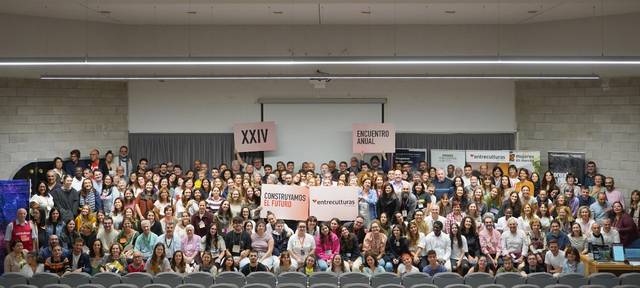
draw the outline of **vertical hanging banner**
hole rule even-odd
[[[306,220],[309,215],[309,191],[308,187],[302,186],[274,185],[275,184],[264,184],[262,187],[261,201],[262,207],[260,214],[260,218],[266,218],[268,210],[274,213],[278,219],[295,220]]]
[[[237,152],[269,151],[273,151],[277,149],[276,139],[277,139],[275,122],[257,122],[253,123],[237,123],[233,125],[234,135],[234,145]]]
[[[486,164],[490,170],[497,166],[501,168],[505,174],[508,170],[509,156],[510,150],[466,150],[466,162],[470,164],[473,169],[479,169],[481,164]]]
[[[450,164],[454,165],[457,168],[463,168],[466,162],[466,155],[465,150],[451,150],[431,149],[431,166],[440,169],[446,170],[447,166]]]
[[[346,186],[341,187],[335,186],[315,186],[309,188],[310,197],[311,201],[309,203],[309,214],[314,216],[321,221],[328,221],[333,218],[337,218],[343,221],[353,221],[358,215],[358,187]]]
[[[1,236],[4,240],[7,224],[15,220],[18,209],[23,208],[27,209],[28,207],[30,195],[30,182],[27,180],[0,180],[0,238]],[[7,247],[5,247],[5,241],[1,241],[0,248],[0,275],[4,272],[4,261],[6,254],[5,254]]]
[[[360,153],[386,153],[395,151],[395,134],[396,130],[394,124],[376,123],[358,123],[352,125],[352,143],[353,153],[359,154]]]
[[[530,173],[535,172],[540,173],[541,168],[540,153],[539,151],[511,151],[509,158],[509,164],[514,165],[518,168],[526,168]]]
[[[580,183],[584,183],[585,168],[586,162],[586,157],[585,152],[548,152],[549,169],[553,174],[555,176],[557,185],[565,184],[565,178],[568,173],[572,173],[576,176]]]

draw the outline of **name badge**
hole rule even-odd
[[[326,256],[327,255],[331,255],[332,254],[332,250],[330,249],[326,250],[325,251]]]
[[[206,227],[206,225],[204,221],[200,221],[199,224],[199,228],[202,229]]]
[[[235,253],[240,253],[240,245],[233,245],[232,248],[232,252]]]
[[[407,210],[402,210],[402,215],[403,217],[407,217]]]

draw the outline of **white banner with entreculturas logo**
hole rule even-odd
[[[328,221],[333,218],[337,218],[343,221],[353,221],[358,215],[358,187],[344,186],[315,186],[310,188],[309,215],[315,216],[320,221]]]

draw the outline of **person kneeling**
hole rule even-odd
[[[246,265],[242,267],[241,272],[246,276],[253,272],[262,271],[269,271],[267,267],[263,264],[258,261],[258,252],[252,249],[249,253],[249,264]]]
[[[433,277],[435,274],[448,271],[445,266],[440,264],[437,258],[436,252],[433,250],[429,250],[427,253],[428,265],[423,268],[422,272],[428,274]]]

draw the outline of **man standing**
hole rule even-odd
[[[67,175],[74,175],[75,172],[77,168],[79,168],[84,169],[86,166],[84,162],[80,160],[81,154],[79,150],[75,149],[70,152],[70,160],[66,161],[64,165],[64,169]]]
[[[114,158],[113,162],[114,162],[116,166],[122,166],[124,169],[124,175],[130,175],[133,171],[132,161],[129,157],[128,152],[128,147],[124,145],[120,147],[119,151],[119,155]]]
[[[587,186],[587,187],[591,187],[594,186],[595,182],[594,178],[597,173],[597,169],[596,164],[594,161],[589,161],[586,166],[586,172],[584,182],[583,184]]]
[[[454,186],[453,182],[449,179],[445,177],[445,172],[441,169],[437,169],[436,172],[436,179],[432,182],[435,186],[436,190],[435,191],[435,195],[438,200],[441,199],[442,195],[446,194],[450,199],[453,195],[454,191]]]
[[[93,187],[99,195],[102,193],[103,183],[103,172],[99,170],[97,170],[93,172],[93,179],[92,181]]]
[[[473,195],[477,188],[480,188],[479,181],[478,177],[474,175],[471,175],[467,183],[465,180],[465,184],[468,183],[470,183],[464,187],[464,189],[466,194],[469,199],[473,199]]]
[[[582,186],[581,184],[581,193],[579,198],[579,207],[586,206],[588,207],[592,205],[595,201],[595,199],[594,198],[590,196],[590,192],[589,187],[583,184]]]
[[[433,226],[436,221],[440,221],[442,223],[446,223],[446,218],[443,216],[439,215],[439,206],[434,204],[430,206],[430,215],[425,218],[425,222],[427,223],[428,227],[433,227]]]
[[[165,234],[160,235],[158,238],[158,243],[163,243],[166,247],[165,251],[167,259],[171,259],[176,251],[181,250],[181,246],[180,237],[173,232],[175,227],[173,222],[168,222],[165,227]]]
[[[365,222],[364,217],[360,216],[357,216],[353,223],[350,224],[352,225],[344,225],[348,228],[349,232],[355,234],[358,240],[359,246],[359,250],[362,250],[362,244],[366,235],[367,232],[364,224]]]
[[[417,199],[415,195],[411,191],[409,184],[407,184],[402,187],[402,190],[399,198],[400,200],[400,211],[405,219],[412,219],[416,209],[417,205]]]
[[[234,259],[237,267],[243,258],[248,257],[249,251],[251,248],[251,238],[248,232],[244,231],[242,223],[243,223],[243,219],[237,216],[233,218],[232,222],[233,224],[233,230],[227,233],[224,238],[227,251]]]
[[[103,225],[104,229],[103,229],[98,232],[96,237],[103,243],[103,247],[111,247],[112,244],[115,243],[116,238],[119,233],[119,231],[113,228],[113,220],[110,216],[106,216],[103,221]]]
[[[479,237],[482,253],[486,255],[489,261],[496,267],[498,266],[498,261],[501,254],[501,235],[499,231],[494,228],[494,224],[492,216],[488,216],[483,219],[485,229],[482,229],[479,233],[478,237]]]
[[[410,185],[408,182],[403,180],[402,177],[402,171],[400,170],[396,170],[395,169],[393,177],[394,176],[393,182],[391,182],[391,184],[397,196],[399,197],[401,196],[402,188],[406,185]]]
[[[79,205],[79,193],[76,189],[72,188],[72,183],[73,181],[71,175],[66,175],[63,179],[63,186],[56,190],[51,193],[54,200],[54,207],[60,210],[61,218],[65,223],[73,219],[77,216]]]
[[[624,209],[625,202],[623,194],[618,190],[615,187],[614,177],[607,177],[605,178],[605,182],[604,184],[607,191],[606,192],[607,203],[614,203],[618,201],[622,204],[622,205]]]
[[[467,163],[464,167],[464,173],[462,177],[464,185],[466,186],[471,185],[472,170],[472,166],[468,164]],[[476,179],[477,181],[477,176]]]
[[[213,214],[206,209],[206,200],[201,200],[198,204],[198,212],[191,217],[191,222],[195,229],[194,233],[201,237],[203,237],[207,234],[212,223],[214,218]]]
[[[5,243],[5,247],[10,247],[11,241],[15,241],[19,240],[23,243],[23,247],[29,251],[37,251],[38,244],[37,241],[38,237],[37,234],[37,230],[35,226],[31,225],[30,221],[26,221],[27,213],[25,208],[21,208],[17,210],[16,219],[12,222],[8,223],[5,233],[4,237]]]
[[[103,172],[104,173],[109,173],[109,170],[107,166],[105,161],[100,159],[99,156],[99,150],[97,149],[92,149],[90,153],[90,158],[87,163],[87,167],[93,171],[99,170]]]
[[[599,192],[597,195],[597,202],[593,203],[590,207],[590,209],[595,221],[601,224],[606,217],[611,209],[611,205],[607,201],[607,195],[603,192]]]
[[[547,238],[547,243],[550,243],[551,241],[555,241],[558,246],[559,249],[563,250],[567,247],[571,245],[571,243],[569,239],[566,234],[562,231],[560,230],[561,224],[555,219],[551,221],[550,228],[549,234],[548,232],[546,236]]]

